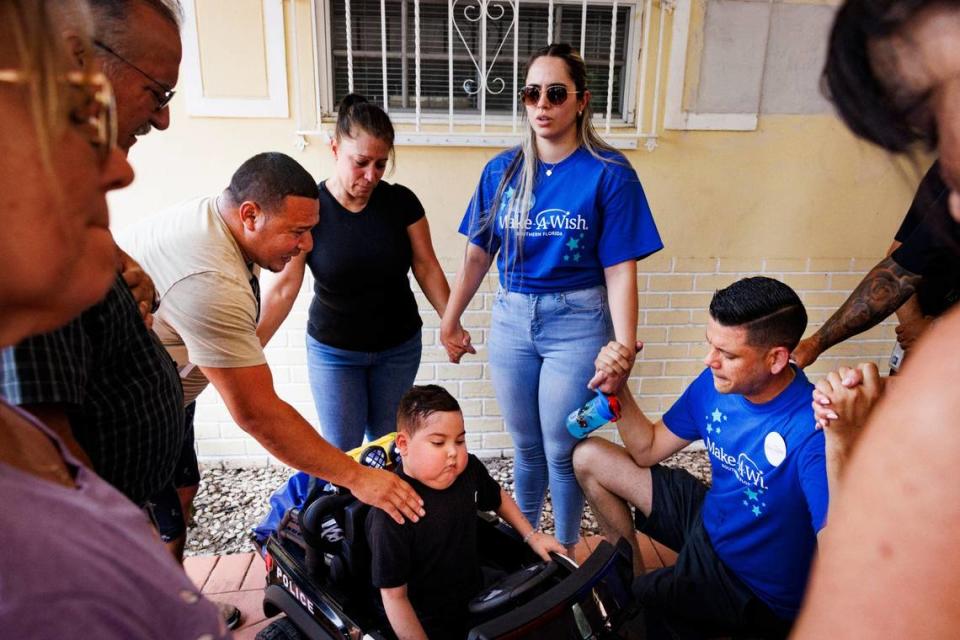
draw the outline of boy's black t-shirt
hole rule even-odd
[[[367,535],[372,555],[372,582],[376,588],[390,588],[407,584],[409,598],[430,640],[453,638],[462,640],[467,630],[467,604],[480,590],[482,585],[477,542],[477,511],[493,511],[500,507],[500,487],[477,458],[470,454],[466,469],[447,490],[435,490],[406,475],[400,467],[397,473],[412,486],[424,501],[426,516],[415,523],[408,520],[400,526],[381,509],[371,509],[366,522]]]
[[[345,209],[327,189],[325,182],[320,184],[320,222],[312,228],[313,249],[307,255],[307,263],[314,278],[314,296],[310,306],[307,331],[316,340],[331,347],[354,351],[380,351],[394,347],[410,339],[423,326],[408,278],[412,263],[412,249],[407,228],[425,216],[424,209],[414,193],[405,187],[381,181],[373,191],[365,209],[357,213]]]

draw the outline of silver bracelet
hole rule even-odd
[[[538,529],[534,528],[527,534],[523,537],[523,544],[527,544],[534,534],[538,533]]]

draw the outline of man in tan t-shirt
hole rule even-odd
[[[122,233],[120,243],[153,278],[162,303],[155,316],[155,329],[179,368],[186,402],[190,404],[209,382],[218,390],[234,420],[283,463],[350,489],[359,500],[383,509],[401,523],[404,517],[417,521],[423,514],[422,502],[411,487],[394,474],[363,467],[324,440],[296,410],[277,396],[268,364],[256,332],[260,306],[258,276],[260,267],[279,273],[290,259],[312,248],[311,228],[319,221],[317,183],[301,165],[282,153],[262,153],[247,160],[234,174],[229,185],[221,194],[184,202],[145,220]]]

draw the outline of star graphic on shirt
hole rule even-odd
[[[713,413],[711,414],[712,416],[713,422],[720,422],[723,416],[723,414],[718,410],[720,409],[715,409]]]
[[[579,262],[581,254],[579,252],[574,254],[574,260],[575,262]]]
[[[709,423],[706,427],[706,431],[709,433],[711,433],[713,432],[713,428],[712,428]]]
[[[721,433],[721,429],[720,427],[716,427],[715,430],[716,433],[719,434]]]
[[[578,239],[570,238],[567,243],[565,243],[568,248],[572,251],[579,248],[579,243],[580,241]]]
[[[751,501],[757,501],[758,499],[758,492],[754,491],[749,488],[744,488],[744,492]]]
[[[761,515],[761,510],[759,506],[754,506],[754,508],[752,510],[755,516],[759,517],[760,513]]]
[[[570,257],[569,255],[564,255],[563,257],[564,261],[569,261]]]

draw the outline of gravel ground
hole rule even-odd
[[[290,477],[291,471],[285,467],[240,467],[206,466],[202,468],[201,486],[195,502],[196,514],[188,533],[186,555],[221,554],[253,551],[249,533],[251,527],[262,519],[267,511],[269,496]],[[680,452],[665,461],[664,465],[684,468],[705,481],[710,482],[710,465],[705,451]],[[508,492],[513,489],[512,458],[483,460],[493,476]],[[585,512],[582,527],[583,533],[598,533],[597,524],[588,506]],[[543,516],[543,529],[552,533],[553,525],[552,508],[548,497]]]

